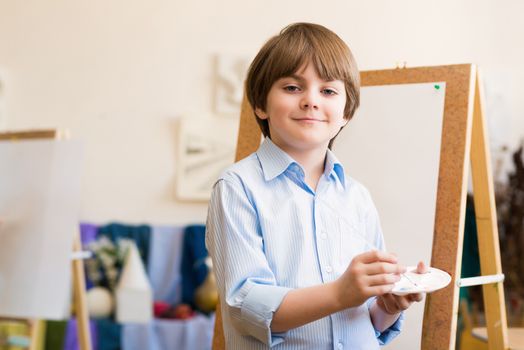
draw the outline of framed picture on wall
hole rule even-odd
[[[228,53],[221,53],[215,57],[216,64],[215,107],[215,113],[222,115],[240,115],[240,106],[242,102],[244,87],[244,82],[246,78],[246,74],[250,61],[249,55],[245,55]]]
[[[179,120],[178,151],[176,166],[176,197],[181,200],[208,201],[214,184],[221,172],[234,162],[237,135],[239,122],[237,118],[222,117],[210,115],[206,116],[184,117]]]

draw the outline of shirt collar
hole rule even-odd
[[[260,161],[264,176],[265,181],[271,180],[281,174],[292,165],[294,165],[301,170],[301,169],[297,162],[284,151],[274,144],[269,137],[266,137],[260,146],[256,153]],[[326,156],[326,162],[324,174],[328,177],[332,174],[336,178],[337,178],[343,187],[345,187],[345,179],[343,166],[338,160],[332,151],[328,149]]]
[[[282,173],[292,164],[296,164],[296,162],[285,152],[272,142],[270,138],[266,137],[256,152],[261,164],[265,180],[267,181],[271,180],[276,177]]]
[[[324,175],[328,176],[331,174],[338,179],[342,186],[345,188],[345,180],[344,169],[342,165],[338,160],[332,151],[328,149],[327,152],[326,157],[326,161]]]

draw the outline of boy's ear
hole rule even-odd
[[[256,107],[258,108],[255,108],[255,113],[258,118],[263,119],[268,119],[268,117],[266,113],[260,108]]]

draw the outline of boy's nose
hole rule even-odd
[[[313,96],[306,96],[302,99],[301,104],[302,108],[305,109],[318,109],[318,103]]]

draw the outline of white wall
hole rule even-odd
[[[523,134],[524,89],[520,83],[524,77],[524,47],[521,43],[524,26],[520,17],[524,9],[522,1],[470,1],[335,1],[328,3],[316,1],[168,1],[28,1],[5,0],[0,3],[0,77],[4,82],[4,114],[8,128],[58,127],[70,129],[74,137],[84,139],[88,146],[82,219],[101,222],[112,219],[166,223],[182,223],[205,220],[205,204],[178,202],[174,195],[176,141],[174,120],[182,116],[196,117],[212,110],[213,55],[218,52],[246,54],[251,57],[268,37],[290,22],[312,21],[324,24],[337,32],[352,48],[362,69],[392,68],[400,60],[411,66],[474,62],[483,68],[493,96],[498,97],[497,113],[490,116],[496,128],[493,135],[514,145]]]

